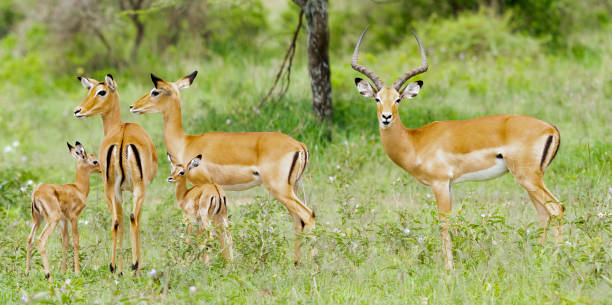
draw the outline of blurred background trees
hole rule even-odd
[[[317,40],[309,33],[308,44],[317,43],[315,56],[311,56],[311,66],[326,67],[329,45],[329,57],[338,56],[344,58],[349,54],[359,33],[367,23],[372,25],[367,41],[369,50],[382,51],[411,39],[408,32],[412,29],[430,34],[423,37],[428,49],[443,43],[445,56],[466,56],[481,50],[500,52],[494,43],[512,44],[517,35],[530,38],[520,44],[529,52],[532,42],[542,47],[541,51],[580,57],[590,52],[589,46],[581,44],[578,38],[570,39],[573,33],[603,26],[610,22],[612,2],[603,0],[574,1],[570,0],[452,0],[444,1],[422,0],[403,0],[333,1],[328,8],[325,0],[224,0],[0,0],[0,78],[17,85],[25,79],[45,77],[51,78],[110,71],[132,75],[149,73],[151,68],[192,67],[182,72],[190,71],[203,61],[222,58],[228,66],[235,60],[272,61],[280,60],[292,35],[300,8],[305,8],[307,22],[315,22],[319,16],[329,28],[328,35],[319,30]],[[315,110],[320,117],[331,116],[331,86],[324,86],[334,80],[322,72],[321,89],[313,91]],[[305,61],[309,54],[303,51],[307,46],[302,39],[296,56]],[[466,28],[457,28],[447,20],[454,20]],[[482,21],[492,19],[493,29]],[[265,89],[251,94],[265,95]],[[274,78],[271,72],[264,77]]]

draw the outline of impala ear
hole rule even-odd
[[[180,79],[175,83],[178,88],[181,89],[187,88],[190,87],[193,82],[193,81],[197,75],[197,73],[199,72],[195,71],[190,74]]]
[[[360,78],[355,78],[355,82],[358,92],[362,95],[368,97],[374,98],[377,92],[371,85],[369,82]]]
[[[167,158],[171,166],[174,166],[174,163],[173,163],[171,155],[167,152]]]
[[[107,74],[105,78],[105,82],[107,86],[112,90],[110,91],[115,91],[117,87],[117,85],[113,78],[111,74]]]
[[[189,164],[187,169],[188,171],[199,166],[202,156],[200,153],[199,155],[192,159]]]
[[[79,155],[82,159],[86,159],[86,153],[84,148],[82,144],[78,141],[76,141],[75,146],[75,150],[77,155]]]
[[[165,81],[164,80],[158,77],[152,73],[151,74],[151,79],[156,89],[159,89],[159,84],[160,84]]]
[[[420,81],[413,82],[408,84],[404,89],[401,94],[402,98],[413,98],[417,96],[420,91],[420,90],[423,85],[423,81],[419,80]]]
[[[81,83],[85,89],[89,90],[90,89],[94,86],[93,85],[86,77],[77,76],[77,78]]]

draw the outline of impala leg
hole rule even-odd
[[[133,209],[130,215],[130,228],[132,251],[132,267],[131,267],[135,274],[138,274],[139,264],[141,260],[140,241],[140,227],[141,211],[142,207],[145,197],[145,188],[143,184],[138,185],[134,186],[133,199]]]
[[[547,235],[547,229],[549,225],[550,217],[549,213],[548,212],[535,198],[535,197],[530,194],[529,193],[530,200],[531,198],[532,203],[538,214],[538,216],[540,227],[544,229],[541,234],[537,241],[540,243],[544,243],[545,240]]]
[[[200,208],[198,212],[199,212],[201,220],[201,226],[199,230],[198,235],[203,235],[203,242],[204,248],[201,256],[201,260],[206,263],[209,263],[210,259],[208,255],[208,246],[207,244],[210,237],[210,218],[208,212],[208,208]]]
[[[192,225],[192,222],[190,218],[188,225],[187,223],[186,234],[186,241],[185,241],[187,245],[190,245],[191,243]]]
[[[75,218],[71,220],[71,225],[73,238],[74,258],[74,271],[77,275],[80,274],[79,253],[79,239],[78,226],[78,222],[77,218]]]
[[[27,254],[26,263],[26,271],[28,274],[30,270],[31,254],[34,243],[34,239],[35,235],[39,228],[42,221],[41,216],[40,214],[34,214],[33,212],[32,216],[32,220],[33,224],[28,238],[28,242],[26,250]]]
[[[51,283],[50,269],[47,257],[46,248],[47,243],[50,236],[61,219],[59,215],[50,215],[46,224],[38,240],[39,251],[42,258],[45,276]]]
[[[121,202],[119,202],[117,196],[114,192],[114,187],[111,183],[110,185],[106,184],[105,187],[105,191],[107,199],[108,204],[111,212],[111,224],[112,242],[111,255],[110,272],[113,273],[119,269],[120,273],[122,269],[122,259],[119,255],[119,266],[117,266],[117,246],[120,250],[122,246],[122,230],[123,225],[122,220],[123,215]]]
[[[61,270],[63,274],[65,274],[67,269],[66,265],[66,254],[69,241],[68,225],[67,220],[63,219],[65,220],[61,220],[62,228],[62,257]]]
[[[224,203],[220,212],[212,218],[216,229],[217,235],[219,238],[220,245],[223,250],[223,255],[226,261],[233,261],[233,242],[231,234],[229,231],[228,226],[227,208]]]
[[[450,186],[448,181],[444,181],[446,182],[432,183],[432,189],[436,199],[438,211],[438,218],[441,229],[442,243],[442,250],[446,269],[454,269],[452,247],[452,242],[450,236],[447,215],[449,215],[452,209],[452,203],[450,191]]]
[[[294,223],[294,227],[296,235],[294,264],[298,264],[300,261],[300,246],[302,242],[301,237],[302,232],[310,233],[314,228],[315,224],[314,215],[295,195],[291,190],[291,187],[288,186],[289,195],[281,195],[273,193],[271,194],[287,208],[292,217]],[[314,246],[311,250],[311,255],[316,255],[316,249]]]

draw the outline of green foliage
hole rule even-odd
[[[546,39],[514,28],[516,15],[469,6],[452,16],[415,17],[415,28],[428,53],[430,70],[419,77],[426,84],[417,98],[400,103],[400,117],[407,127],[417,127],[436,120],[463,119],[498,113],[523,113],[554,123],[561,131],[562,147],[545,176],[547,186],[565,205],[564,238],[558,245],[550,237],[541,245],[537,240],[541,232],[535,211],[523,189],[508,175],[494,181],[453,185],[453,215],[449,215],[457,270],[444,271],[435,202],[431,193],[388,159],[379,142],[375,101],[358,96],[352,79],[360,75],[350,69],[350,54],[366,20],[371,20],[371,33],[362,46],[362,61],[388,82],[419,63],[418,50],[407,25],[394,20],[388,34],[386,14],[396,13],[385,7],[385,14],[371,9],[385,6],[376,1],[362,2],[370,14],[357,14],[362,6],[336,1],[331,3],[332,72],[334,119],[325,126],[313,117],[302,35],[299,41],[288,95],[255,108],[272,80],[295,23],[296,9],[291,2],[288,12],[262,1],[263,8],[247,19],[252,28],[233,42],[228,33],[242,31],[236,27],[207,40],[204,28],[188,29],[220,14],[179,22],[179,38],[164,50],[161,41],[172,37],[160,18],[171,23],[174,5],[197,5],[186,1],[170,1],[165,5],[141,13],[148,30],[137,60],[115,69],[107,61],[101,42],[88,46],[85,32],[66,42],[68,53],[49,46],[53,27],[35,21],[22,35],[12,31],[0,41],[0,103],[4,115],[0,116],[0,214],[0,300],[18,304],[23,297],[30,303],[197,303],[292,304],[296,303],[347,304],[607,304],[611,298],[612,182],[612,131],[610,127],[612,87],[607,64],[611,61],[609,26],[576,28],[566,33],[567,46],[549,46]],[[235,262],[225,263],[217,241],[194,236],[187,246],[186,222],[175,201],[173,186],[164,181],[168,173],[160,115],[131,115],[127,106],[153,88],[147,73],[154,72],[171,82],[196,69],[200,71],[191,88],[181,91],[184,127],[192,135],[208,131],[281,131],[307,144],[311,160],[298,194],[317,214],[315,232],[302,237],[302,265],[293,266],[293,223],[286,209],[261,188],[239,193],[228,192],[230,231],[234,238]],[[100,177],[93,177],[88,203],[79,220],[82,275],[60,273],[61,242],[57,231],[50,239],[48,250],[54,281],[44,281],[39,253],[35,249],[31,274],[25,275],[25,242],[31,226],[29,194],[38,182],[70,183],[74,176],[74,160],[67,155],[64,142],[78,140],[95,153],[102,135],[100,118],[77,120],[70,113],[86,94],[73,75],[83,73],[101,80],[110,69],[118,83],[124,121],[141,123],[156,144],[160,157],[158,175],[148,188],[142,216],[142,275],[133,278],[129,272],[130,242],[126,235],[121,253],[126,275],[109,274],[111,223]],[[124,33],[114,36],[118,58],[129,56],[133,28],[124,14],[105,33]],[[244,13],[234,2],[210,1],[209,10],[223,10],[234,19]],[[269,20],[272,9],[287,16],[286,22]],[[132,206],[130,195],[125,194],[125,220]],[[70,62],[57,71],[52,64],[58,58]],[[199,258],[207,250],[212,262],[206,265]],[[318,257],[309,258],[310,247],[317,247]],[[101,60],[95,72],[89,60]]]

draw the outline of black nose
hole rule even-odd
[[[74,113],[75,114],[79,113],[81,110],[82,109],[77,109],[79,110],[75,110]]]
[[[98,161],[93,161],[93,164],[96,165],[98,164]]]
[[[132,109],[133,109],[133,105],[130,105],[129,108]]]
[[[172,178],[169,178],[166,180],[170,183],[172,183]]]

